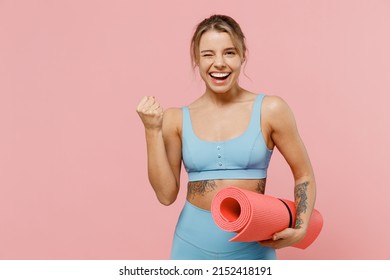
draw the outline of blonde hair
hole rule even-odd
[[[238,23],[232,18],[228,16],[224,15],[213,15],[203,20],[203,21],[198,24],[192,38],[190,50],[191,50],[191,60],[193,68],[197,67],[199,60],[199,45],[201,38],[204,33],[208,31],[213,30],[220,32],[225,32],[229,34],[234,45],[237,50],[238,54],[245,60],[247,50],[245,42],[245,37]]]

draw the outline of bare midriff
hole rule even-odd
[[[266,182],[266,178],[262,179],[256,179],[234,180],[208,180],[188,182],[187,195],[187,200],[192,204],[198,207],[206,210],[210,210],[211,206],[212,200],[218,191],[224,188],[232,186],[237,187],[264,194]]]

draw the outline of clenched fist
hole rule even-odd
[[[155,97],[150,96],[146,96],[141,99],[141,100],[138,105],[136,110],[142,121],[145,127],[145,129],[161,129],[162,127],[163,113],[163,109],[160,105],[155,99]]]

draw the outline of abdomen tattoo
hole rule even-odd
[[[188,188],[187,197],[190,198],[194,198],[194,196],[198,195],[202,195],[202,196],[208,192],[210,192],[214,190],[217,186],[215,181],[213,180],[201,180],[203,181],[198,181],[188,182]]]

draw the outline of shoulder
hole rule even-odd
[[[174,131],[179,132],[181,131],[182,121],[182,108],[169,108],[164,111],[163,116],[163,129],[164,127],[166,131]]]
[[[287,124],[294,125],[295,119],[293,113],[291,109],[285,100],[278,96],[272,95],[266,95],[263,100],[262,113],[266,120],[270,125],[274,127],[283,126]]]
[[[182,108],[175,108],[171,107],[173,108],[167,108],[164,112],[164,118],[176,118],[180,117],[181,119],[182,113]]]
[[[263,101],[263,106],[262,104],[263,109],[269,113],[273,114],[278,113],[282,113],[283,111],[290,110],[290,109],[286,101],[280,97],[275,95],[265,95]]]

